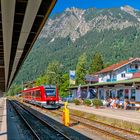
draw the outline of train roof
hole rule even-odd
[[[44,88],[56,88],[56,86],[54,85],[48,85],[44,86]]]
[[[46,86],[43,85],[39,86],[30,88],[26,88],[20,92],[30,91],[31,90],[36,90],[44,87],[45,88],[56,88],[56,86],[54,85],[44,85]]]

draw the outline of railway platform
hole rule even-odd
[[[0,140],[7,140],[7,114],[6,99],[2,97],[0,99]]]
[[[103,120],[112,121],[112,123],[116,123],[125,124],[130,126],[130,125],[140,129],[140,113],[139,111],[131,110],[116,109],[112,109],[107,107],[105,108],[95,109],[94,107],[90,107],[83,105],[76,105],[73,103],[69,103],[68,106],[68,108],[73,110],[77,110],[88,113],[93,114],[94,114],[96,118],[101,118]]]
[[[14,109],[6,98],[0,98],[0,140],[20,140],[28,139],[33,139],[33,137],[30,132],[30,131],[26,129],[27,126],[21,120],[17,114]],[[78,138],[81,139],[81,137],[86,140],[91,139],[87,137],[76,131],[71,129],[64,126],[60,123],[46,116],[46,115],[44,116],[37,111],[30,108],[30,110],[34,112],[38,117],[40,114],[40,118],[42,118],[52,126],[52,128],[56,128],[58,130],[62,133],[65,134],[65,133],[72,138],[76,138],[78,140]],[[57,135],[59,134],[57,134],[55,135],[51,135],[51,137],[53,137]],[[29,115],[28,113],[27,117]],[[51,130],[47,131],[50,132],[50,131]],[[25,112],[24,110],[23,112]],[[42,126],[41,128],[43,128]],[[40,128],[39,129],[40,131]],[[59,135],[60,137],[60,134]]]

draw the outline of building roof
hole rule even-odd
[[[81,85],[80,87],[96,87],[103,86],[116,85],[127,84],[131,84],[132,86],[135,82],[135,84],[139,84],[140,82],[140,78],[133,78],[135,79],[123,80],[122,80],[114,82],[103,82],[92,84]],[[68,89],[76,89],[80,86],[73,86]]]
[[[140,78],[140,71],[135,73],[134,73],[132,78]]]
[[[132,62],[137,60],[140,61],[140,58],[129,58],[131,59],[121,61],[117,63],[105,68],[98,72],[98,74],[104,73],[117,70],[118,69],[130,63],[132,63]]]
[[[85,81],[90,82],[98,82],[98,76],[96,75],[86,75],[85,77]]]

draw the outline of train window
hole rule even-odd
[[[41,95],[40,96],[40,91],[38,89],[36,92],[36,97],[40,97]]]
[[[30,92],[28,92],[28,97],[30,97]]]
[[[27,96],[29,99],[30,94],[28,91]]]
[[[35,95],[35,91],[32,92],[32,97],[36,96]]]
[[[28,96],[26,92],[25,94],[26,98]]]
[[[55,96],[56,94],[56,89],[54,88],[45,88],[46,96]]]

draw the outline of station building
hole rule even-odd
[[[121,61],[106,68],[96,73],[96,80],[95,82],[95,77],[93,82],[89,80],[90,81],[88,84],[79,86],[70,87],[70,92],[73,98],[76,98],[78,95],[79,97],[79,91],[78,91],[80,88],[80,97],[83,98],[94,98],[95,96],[100,99],[104,100],[108,98],[109,97],[118,97],[121,99],[127,98],[132,101],[136,102],[140,102],[140,58],[130,58],[130,59],[122,61]],[[97,79],[97,74],[98,76],[98,82]],[[95,76],[93,74],[92,77],[94,77]]]

